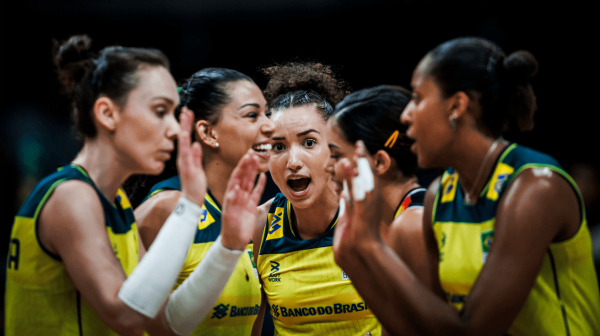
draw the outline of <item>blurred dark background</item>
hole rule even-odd
[[[53,39],[63,40],[74,34],[88,34],[93,40],[94,51],[109,45],[159,48],[170,58],[172,74],[179,82],[204,67],[225,67],[238,70],[252,77],[262,88],[266,82],[258,68],[274,63],[295,60],[315,60],[334,66],[338,76],[348,82],[354,90],[381,84],[409,86],[411,73],[422,56],[441,42],[460,36],[481,36],[496,42],[508,53],[521,49],[530,50],[539,60],[540,72],[533,82],[539,105],[534,131],[507,138],[554,156],[576,179],[584,193],[590,225],[599,237],[598,186],[598,136],[592,104],[598,87],[595,81],[598,77],[597,54],[592,52],[593,41],[597,41],[597,27],[591,8],[575,2],[483,1],[383,0],[321,0],[289,1],[195,0],[167,1],[154,0],[60,1],[2,1],[1,8],[1,64],[0,71],[2,102],[0,110],[0,189],[3,195],[0,212],[0,249],[2,264],[0,275],[4,278],[7,245],[13,218],[21,203],[38,180],[73,159],[79,147],[69,120],[68,101],[59,95],[59,88],[51,57]],[[422,176],[422,183],[429,183],[432,172]]]

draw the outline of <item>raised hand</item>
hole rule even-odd
[[[364,192],[364,199],[359,200],[355,198],[352,190],[357,189],[353,185],[353,179],[358,176],[358,171],[357,167],[359,158],[365,158],[368,154],[363,143],[358,141],[356,147],[355,155],[352,162],[346,159],[341,161],[342,169],[342,176],[339,177],[344,181],[346,187],[342,193],[341,198],[345,208],[336,226],[334,236],[333,249],[335,258],[337,263],[343,266],[344,262],[343,257],[357,248],[362,244],[371,242],[374,240],[381,240],[380,230],[381,210],[382,203],[380,190],[375,182],[374,189]]]
[[[244,249],[248,244],[251,238],[255,228],[257,212],[257,206],[264,188],[266,180],[264,173],[260,174],[259,180],[253,190],[255,178],[258,171],[258,159],[251,148],[239,162],[232,174],[228,183],[223,206],[221,240],[223,246],[229,249],[240,250]]]
[[[180,118],[181,131],[178,135],[178,148],[177,167],[181,182],[182,192],[182,196],[200,206],[203,204],[207,186],[207,182],[205,173],[203,169],[201,160],[202,158],[201,147],[198,142],[191,143],[191,131],[194,118],[193,112],[186,107],[182,107]]]

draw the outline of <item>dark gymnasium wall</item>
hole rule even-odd
[[[205,67],[225,67],[238,70],[254,78],[259,86],[264,87],[265,79],[258,70],[260,66],[292,60],[315,60],[334,66],[339,77],[347,81],[354,90],[381,84],[409,85],[412,71],[422,56],[441,42],[460,36],[481,36],[496,42],[508,53],[522,48],[531,51],[539,60],[540,72],[533,82],[538,101],[535,130],[508,138],[556,157],[567,170],[582,162],[598,175],[598,136],[595,124],[598,70],[598,54],[591,50],[597,39],[597,26],[589,8],[574,2],[536,3],[525,1],[443,1],[423,0],[385,1],[363,0],[248,1],[240,0],[195,0],[163,1],[159,0],[59,1],[2,1],[0,9],[1,34],[0,175],[0,190],[3,195],[0,212],[0,260],[4,263],[12,219],[23,199],[39,179],[72,159],[79,148],[69,121],[68,102],[61,96],[51,58],[52,39],[63,40],[74,34],[88,34],[93,40],[93,50],[109,45],[152,47],[162,50],[170,58],[172,74],[178,81]],[[597,194],[588,207],[589,221],[598,222]],[[4,279],[5,267],[3,263],[0,273]],[[432,175],[423,175],[427,181]]]

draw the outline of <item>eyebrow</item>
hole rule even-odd
[[[171,105],[175,105],[174,101],[171,99],[167,97],[161,96],[157,97],[152,98],[153,102],[155,100],[162,100],[167,101],[165,102]]]
[[[259,109],[260,109],[260,105],[256,103],[249,103],[245,104],[239,107],[238,110],[240,110],[245,107],[249,106],[258,108]]]
[[[333,148],[337,149],[341,149],[342,148],[337,145],[332,143],[329,143],[328,146],[330,149]]]
[[[299,137],[303,136],[312,132],[314,132],[318,134],[321,134],[317,130],[311,129],[304,131],[297,134],[297,137]],[[272,140],[276,141],[279,140],[284,140],[287,138],[283,137],[272,137]]]

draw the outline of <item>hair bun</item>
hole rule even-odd
[[[263,73],[269,77],[269,81],[265,90],[265,98],[270,102],[279,96],[286,93],[296,91],[308,91],[312,90],[318,93],[324,99],[332,105],[339,103],[350,91],[346,83],[335,78],[331,67],[318,63],[312,63],[291,62],[284,65],[275,65],[263,69]]]
[[[91,59],[90,48],[92,40],[86,35],[76,35],[71,37],[66,41],[59,45],[55,41],[56,50],[54,58],[54,61],[59,73],[59,80],[64,85],[68,92],[71,92],[73,89],[81,80],[87,74],[93,71],[94,66]]]
[[[538,63],[536,59],[533,54],[527,51],[521,50],[512,53],[506,57],[503,63],[504,67],[512,80],[517,83],[526,83],[537,74],[538,70]]]

